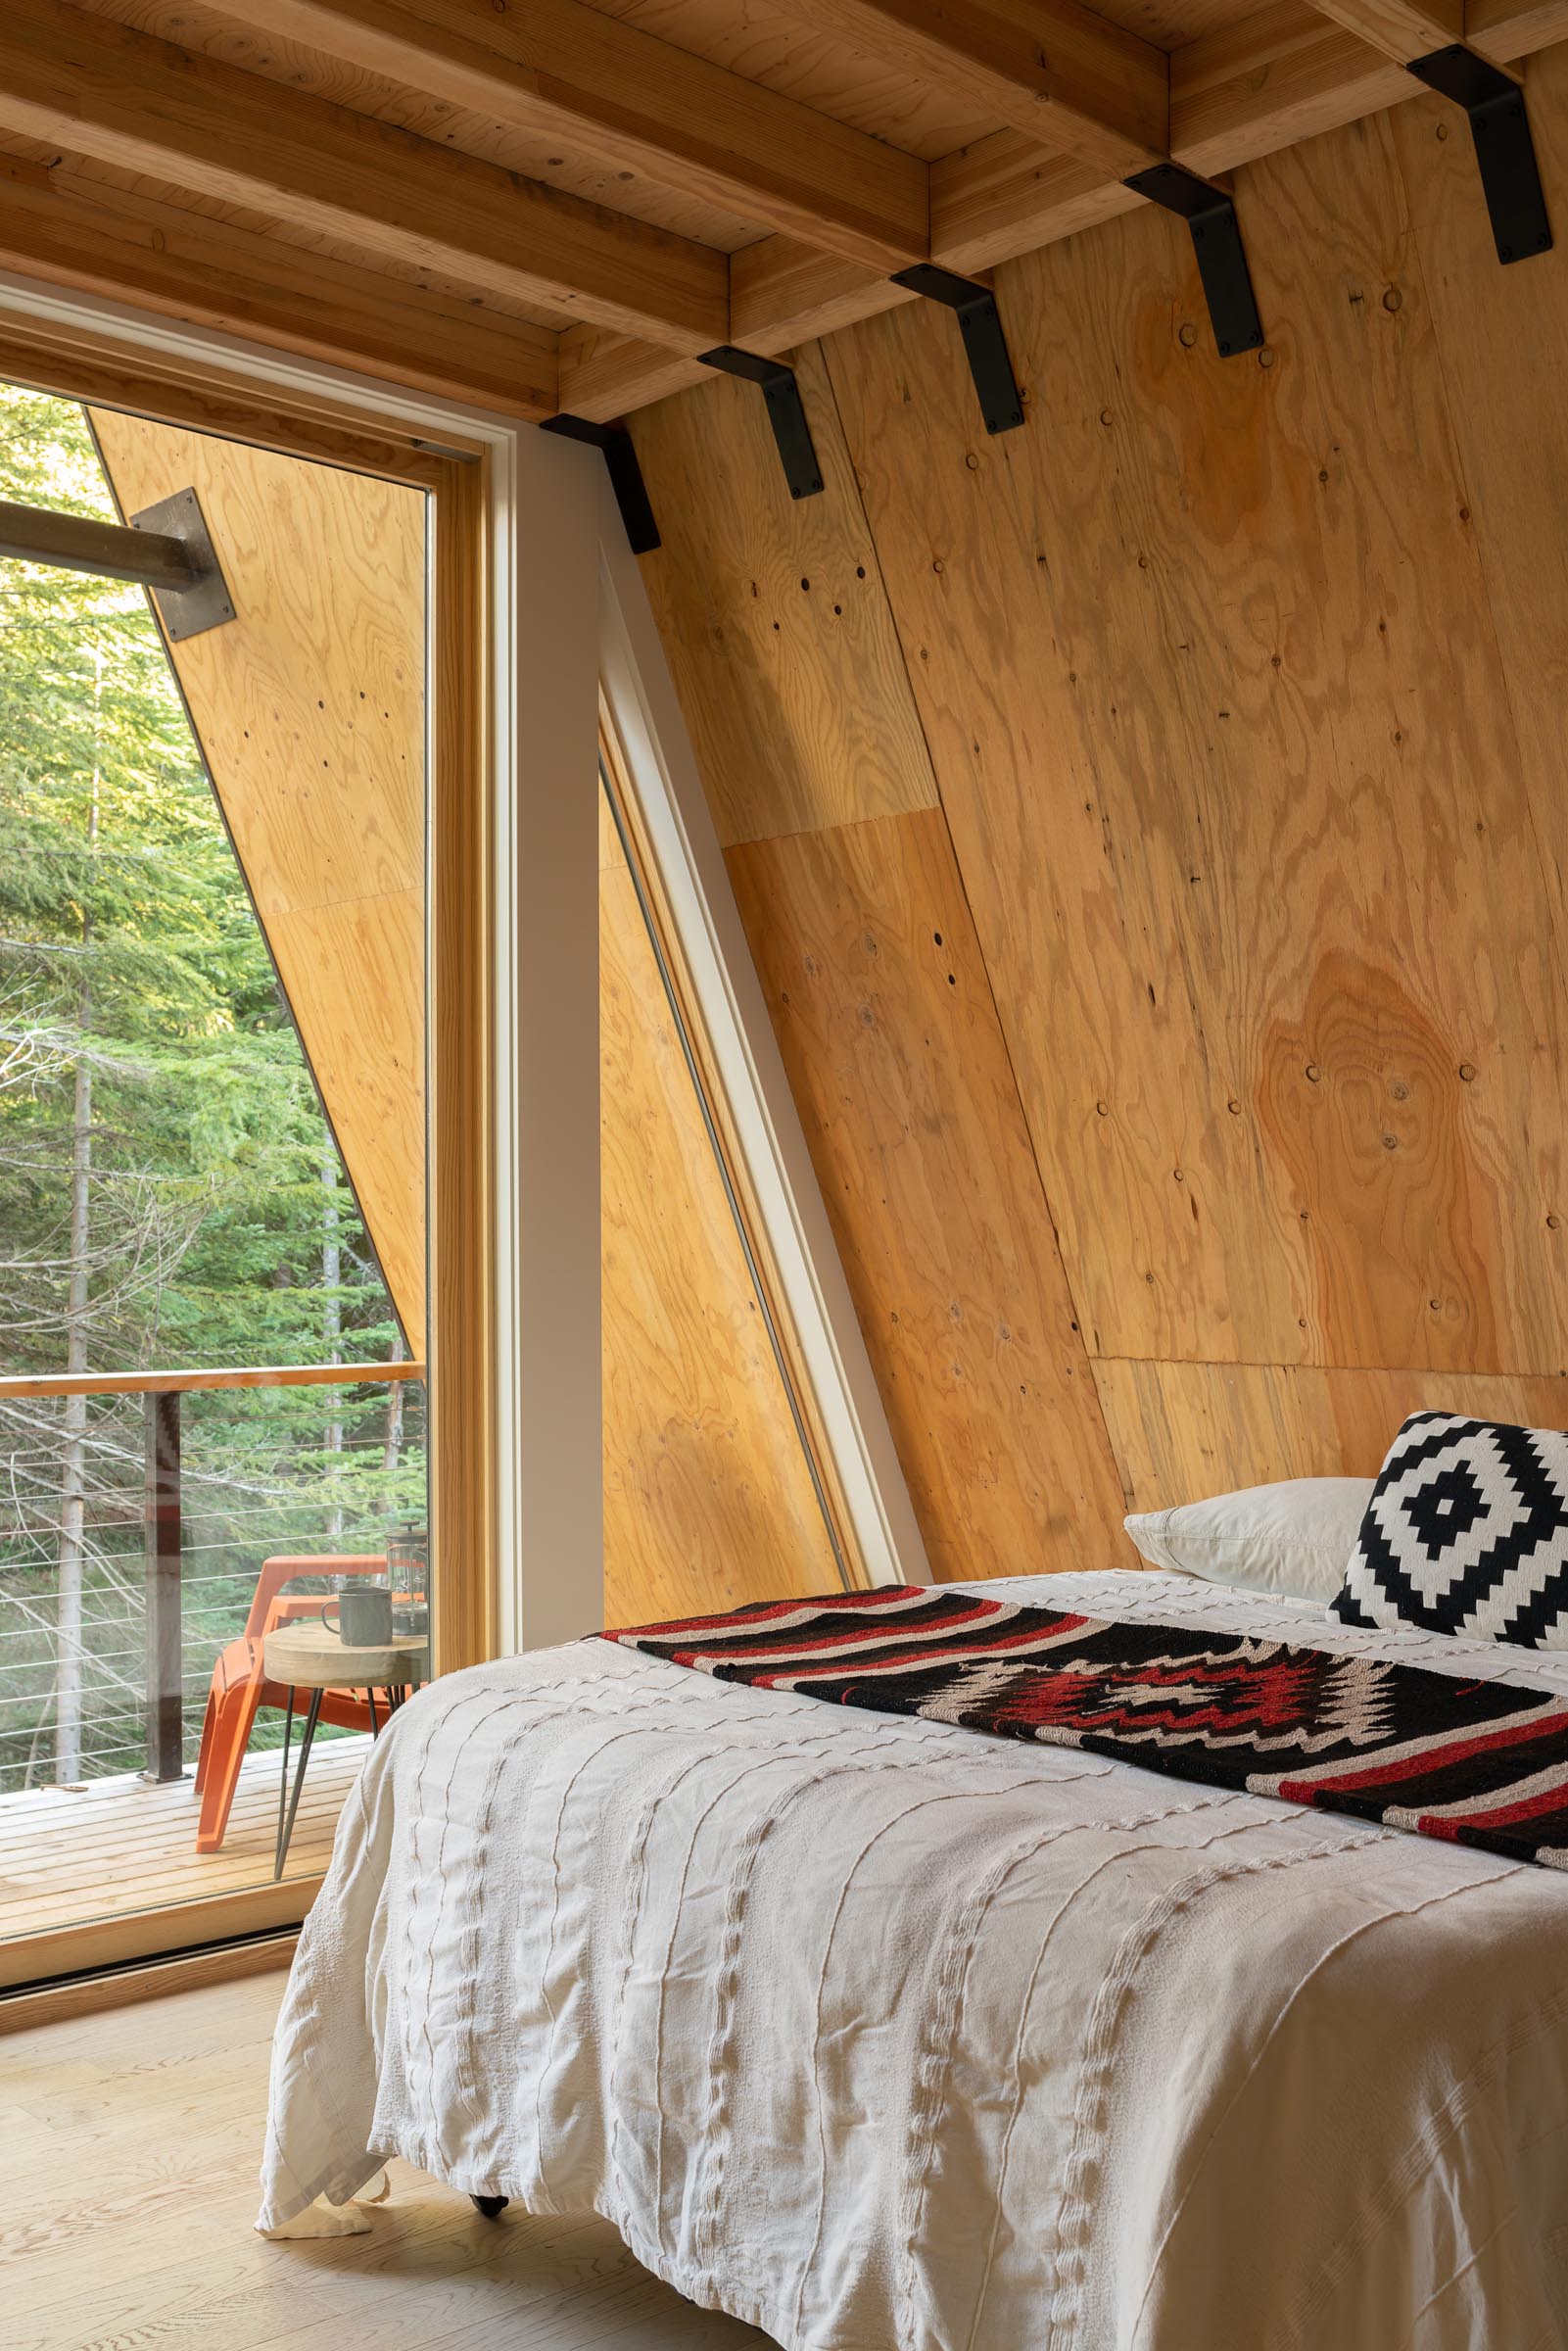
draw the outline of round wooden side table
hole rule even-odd
[[[388,1715],[397,1710],[411,1688],[429,1676],[428,1641],[422,1636],[396,1637],[388,1643],[371,1646],[349,1645],[317,1618],[307,1618],[266,1633],[262,1649],[266,1679],[286,1687],[289,1694],[282,1756],[274,1880],[281,1878],[303,1790],[308,1759],[319,1718],[323,1695],[329,1689],[364,1690],[367,1698],[373,1734],[380,1729],[375,1693],[383,1692]],[[289,1751],[297,1697],[303,1689],[309,1693],[292,1798],[289,1792]]]

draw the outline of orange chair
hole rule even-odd
[[[198,1853],[215,1852],[221,1847],[251,1732],[259,1709],[265,1706],[284,1712],[289,1705],[289,1692],[264,1678],[263,1646],[266,1633],[295,1618],[318,1612],[325,1604],[321,1596],[283,1597],[285,1585],[298,1577],[386,1574],[386,1555],[344,1556],[280,1556],[264,1559],[243,1632],[226,1646],[214,1665],[193,1787],[201,1801],[196,1840]],[[373,1729],[367,1699],[349,1690],[324,1692],[319,1719],[347,1729]]]

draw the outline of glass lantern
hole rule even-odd
[[[395,1634],[400,1637],[429,1639],[428,1537],[425,1528],[410,1521],[397,1528],[387,1540],[388,1578],[393,1597]]]

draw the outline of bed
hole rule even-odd
[[[368,1760],[298,1954],[275,2043],[261,2226],[352,2196],[393,2152],[473,2195],[506,2195],[535,2212],[599,2211],[645,2265],[696,2303],[730,2311],[796,2351],[1524,2351],[1568,2343],[1568,1883],[1556,1872],[1097,1757],[725,1683],[592,1641],[450,1676],[397,1715]],[[979,1590],[1099,1615],[1286,1638],[1568,1695],[1568,1655],[1346,1625],[1278,1596],[1136,1571],[987,1583]]]

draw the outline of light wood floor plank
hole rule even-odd
[[[608,2224],[592,2215],[538,2219],[514,2211],[487,2224],[466,2198],[398,2162],[390,2167],[394,2194],[364,2237],[268,2244],[252,2230],[272,2027],[285,1980],[279,1970],[18,2032],[0,2046],[0,2142],[7,2148],[0,2217],[0,2306],[6,2351],[758,2351],[770,2338],[719,2314],[700,2312],[641,2269]]]

